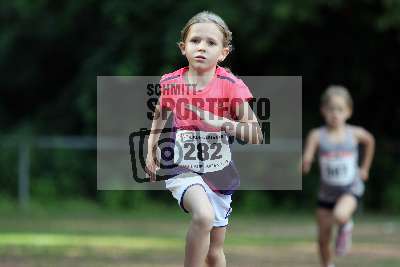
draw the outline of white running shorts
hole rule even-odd
[[[216,227],[224,227],[228,225],[228,218],[232,211],[232,208],[230,207],[231,201],[231,195],[226,195],[222,194],[212,191],[208,185],[203,181],[202,177],[197,174],[193,173],[185,173],[176,176],[165,181],[166,187],[172,194],[174,198],[178,200],[178,204],[185,212],[189,212],[183,207],[183,198],[188,188],[194,185],[201,185],[207,194],[211,204],[213,207],[215,215],[213,226]]]

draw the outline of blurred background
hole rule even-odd
[[[303,76],[303,137],[310,129],[323,123],[319,110],[320,95],[329,84],[341,84],[349,88],[355,104],[353,116],[349,123],[363,126],[375,135],[376,153],[360,212],[360,230],[355,237],[362,245],[343,266],[354,266],[366,262],[363,266],[398,266],[400,259],[396,253],[400,247],[399,213],[400,209],[400,107],[396,88],[400,82],[399,68],[400,56],[400,2],[396,0],[374,0],[346,1],[342,0],[206,1],[40,1],[0,1],[0,69],[2,76],[0,84],[0,266],[53,266],[57,261],[57,266],[107,266],[116,262],[121,266],[178,266],[183,254],[184,231],[189,218],[181,213],[169,191],[97,191],[96,180],[96,77],[117,75],[134,76],[158,76],[187,65],[177,48],[181,29],[192,16],[203,10],[213,11],[224,19],[233,33],[234,50],[224,63],[237,75],[284,76]],[[319,266],[314,241],[313,215],[319,178],[318,169],[315,165],[310,175],[303,177],[303,191],[240,191],[234,195],[231,239],[227,239],[227,257],[240,266],[289,266],[294,260],[274,246],[278,243],[287,253],[296,243],[298,266]],[[373,259],[359,257],[370,254],[377,239],[383,241]],[[251,231],[245,226],[250,223],[254,226]],[[245,258],[252,258],[252,263],[246,262]],[[149,253],[149,247],[158,253]]]

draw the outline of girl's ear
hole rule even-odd
[[[348,119],[351,118],[352,114],[353,114],[353,110],[349,108],[348,113]]]
[[[221,54],[218,59],[218,62],[223,62],[228,55],[229,53],[229,49],[228,47],[224,47],[222,50]]]
[[[185,46],[184,42],[180,42],[179,41],[178,46],[181,51],[182,55],[185,55]]]

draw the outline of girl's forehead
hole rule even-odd
[[[331,97],[330,95],[328,102],[326,103],[330,106],[334,105],[335,106],[346,106],[346,107],[348,106],[345,97],[338,95],[332,95]]]
[[[209,37],[216,39],[221,39],[222,41],[223,35],[220,29],[215,23],[210,22],[206,22],[204,23],[196,23],[190,26],[188,36],[192,36]]]

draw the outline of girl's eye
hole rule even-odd
[[[216,43],[212,41],[209,41],[209,45],[214,46],[212,45],[216,45]]]
[[[191,42],[194,43],[198,43],[200,41],[197,39],[191,39]]]

